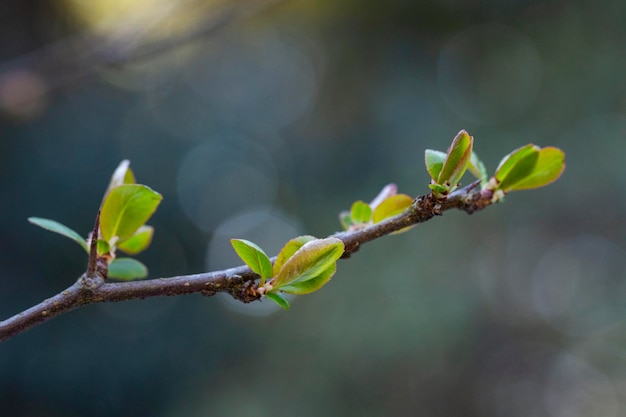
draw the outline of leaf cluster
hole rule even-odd
[[[332,277],[336,271],[336,263],[344,251],[344,245],[342,241],[333,237],[318,239],[312,236],[306,235],[297,237],[288,241],[278,254],[273,265],[267,254],[255,243],[242,239],[231,239],[231,243],[237,254],[254,272],[260,276],[260,280],[257,292],[275,302],[284,309],[289,309],[289,302],[281,293],[302,295],[316,291],[326,284]]]
[[[431,177],[430,189],[437,198],[443,199],[457,187],[464,173],[468,170],[481,181],[481,190],[493,193],[493,202],[499,201],[508,193],[512,191],[532,189],[545,186],[557,180],[565,169],[565,155],[563,151],[554,147],[541,148],[533,144],[529,144],[519,148],[506,155],[499,164],[494,175],[490,178],[484,165],[473,150],[473,138],[463,129],[455,137],[447,152],[426,149],[425,154],[426,169]]]
[[[84,238],[78,233],[66,226],[54,220],[32,217],[27,219],[32,223],[45,229],[67,237],[78,243],[88,254],[92,239],[97,239],[97,257],[105,261],[108,266],[108,277],[124,280],[130,280],[147,277],[148,272],[147,267],[139,261],[133,258],[117,256],[117,249],[127,254],[135,255],[145,250],[150,245],[154,232],[153,227],[145,224],[155,211],[162,199],[161,195],[147,186],[136,183],[135,177],[129,166],[129,161],[123,160],[113,174],[101,205],[99,218],[98,235]]]
[[[396,184],[387,184],[380,192],[369,204],[361,200],[353,203],[349,211],[343,211],[339,214],[340,222],[345,230],[355,230],[364,228],[380,222],[403,212],[413,203],[413,198],[405,194],[398,194]]]

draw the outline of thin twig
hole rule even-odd
[[[86,304],[148,298],[149,297],[181,295],[195,293],[211,296],[219,292],[228,292],[236,299],[246,303],[258,300],[262,297],[256,292],[254,283],[258,276],[245,266],[241,266],[220,271],[140,281],[110,283],[100,279],[91,279],[85,274],[74,284],[64,291],[0,323],[0,341],[5,340],[52,318]],[[438,200],[431,194],[416,198],[412,206],[402,213],[376,224],[361,229],[342,232],[331,235],[344,241],[345,249],[343,258],[347,258],[363,244],[402,229],[422,223],[451,209],[463,210],[470,214],[486,207],[492,203],[491,193],[476,189],[477,183],[473,183],[449,195],[447,199]]]

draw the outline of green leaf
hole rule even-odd
[[[107,254],[110,252],[110,246],[108,242],[104,240],[98,239],[97,242],[97,255],[100,256]]]
[[[279,306],[285,310],[289,310],[290,309],[290,305],[288,300],[282,295],[278,293],[271,292],[266,294],[267,298],[273,301]]]
[[[137,230],[151,217],[162,199],[161,195],[145,185],[131,184],[125,184],[113,188],[106,197],[102,206],[100,218],[100,228],[102,237],[109,242],[113,237],[118,236],[120,241],[124,241],[134,235]]]
[[[336,271],[336,263],[333,263],[313,277],[303,281],[299,281],[280,287],[280,291],[293,294],[301,295],[310,293],[318,290],[330,280]]]
[[[511,157],[512,162],[505,165],[506,171],[502,175],[502,171],[496,172],[496,178],[498,183],[497,188],[506,193],[515,184],[526,178],[531,174],[535,167],[539,157],[539,147],[534,147],[528,151],[524,151],[521,157]]]
[[[117,258],[108,266],[108,277],[127,281],[130,280],[145,278],[148,274],[148,269],[143,263],[131,258]]]
[[[342,241],[333,237],[322,239],[318,239],[310,241],[305,244],[299,249],[285,262],[280,270],[274,277],[271,283],[275,290],[287,285],[292,285],[312,279],[323,273],[334,264],[340,258],[344,251],[344,245]]]
[[[123,251],[128,254],[133,255],[141,252],[147,248],[151,243],[154,232],[153,226],[143,225],[129,238],[123,241],[117,243],[117,248]]]
[[[448,150],[446,159],[436,181],[439,184],[448,186],[448,192],[455,188],[466,170],[471,157],[473,144],[473,138],[465,130],[461,130],[454,139]]]
[[[481,185],[487,184],[489,176],[485,166],[483,162],[479,158],[475,152],[472,153],[468,167],[469,171],[477,178],[481,180]]]
[[[499,184],[505,177],[506,177],[511,169],[522,159],[530,155],[538,152],[539,148],[533,144],[529,144],[522,147],[516,149],[504,157],[500,162],[497,168],[494,176]]]
[[[376,209],[373,214],[373,222],[378,223],[385,219],[396,215],[401,213],[411,206],[413,202],[413,198],[407,195],[403,194],[396,194],[385,199]]]
[[[545,147],[540,150],[534,168],[525,177],[506,188],[501,187],[505,193],[512,191],[532,189],[545,186],[557,180],[561,175],[565,168],[565,155],[563,151],[554,147]]]
[[[87,253],[89,253],[89,249],[87,245],[86,240],[82,237],[76,232],[68,227],[56,221],[48,219],[35,217],[29,217],[28,220],[29,222],[42,228],[53,232],[69,238],[73,240],[79,244]]]
[[[443,152],[429,149],[425,150],[425,162],[427,171],[433,180],[436,182],[447,156],[447,154]]]
[[[443,195],[448,193],[449,189],[449,188],[440,184],[432,183],[428,185],[430,186],[429,187],[435,195]]]
[[[339,216],[340,222],[344,230],[348,230],[352,225],[352,219],[351,215],[349,211],[343,211],[339,213]]]
[[[238,256],[257,274],[261,276],[262,282],[261,286],[266,279],[272,277],[272,265],[270,260],[266,253],[257,245],[250,241],[242,239],[231,239],[231,243]]]
[[[372,214],[372,209],[368,204],[363,201],[357,201],[352,204],[351,210],[351,216],[353,224],[360,224],[367,223],[371,220]]]
[[[304,245],[309,242],[316,239],[314,236],[304,235],[295,238],[286,243],[277,256],[273,268],[273,276],[277,275],[280,270],[288,259],[292,257],[294,253],[298,250]]]

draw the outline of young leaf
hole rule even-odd
[[[250,268],[252,271],[261,276],[263,285],[266,279],[272,277],[272,265],[270,260],[266,253],[257,245],[247,240],[241,239],[231,239],[231,244],[238,255]]]
[[[433,180],[436,182],[447,156],[447,154],[443,152],[429,149],[425,150],[425,162],[427,171]]]
[[[538,152],[539,148],[533,144],[529,144],[522,147],[516,149],[504,157],[500,162],[497,168],[494,176],[499,184],[505,177],[506,177],[511,169],[522,159],[530,155]]]
[[[436,181],[439,184],[450,186],[448,192],[455,188],[466,170],[472,153],[473,139],[465,130],[461,130],[454,139],[448,150],[446,159]]]
[[[305,244],[299,249],[285,262],[280,270],[274,277],[271,283],[274,289],[277,290],[286,285],[292,285],[298,282],[303,282],[316,277],[321,274],[334,264],[340,258],[344,251],[344,245],[342,241],[333,237],[313,240]]]
[[[449,188],[440,184],[435,183],[431,183],[430,185],[429,183],[429,187],[435,195],[439,195],[438,196],[447,194],[449,190]]]
[[[277,275],[280,270],[288,259],[292,257],[294,253],[298,250],[304,245],[309,242],[316,239],[314,236],[304,235],[295,238],[286,243],[277,256],[273,268],[273,276]]]
[[[388,198],[381,203],[376,209],[373,214],[373,222],[378,223],[383,220],[398,214],[406,210],[413,202],[413,198],[407,195],[403,194],[397,194]]]
[[[143,225],[129,238],[117,244],[117,248],[123,251],[128,254],[133,255],[139,253],[147,248],[151,243],[154,232],[153,226]]]
[[[127,281],[130,280],[145,278],[148,274],[148,269],[143,263],[131,258],[117,258],[108,266],[108,277]]]
[[[310,293],[318,290],[330,280],[336,271],[336,263],[333,263],[316,275],[306,280],[293,282],[290,284],[280,287],[279,291],[285,292],[287,293],[301,295]]]
[[[372,214],[372,210],[370,206],[366,203],[362,201],[357,201],[352,204],[351,210],[351,216],[353,224],[362,224],[367,223],[371,220]]]
[[[98,239],[97,242],[97,254],[100,256],[107,254],[110,252],[110,246],[108,242],[104,240]]]
[[[352,219],[351,215],[349,211],[343,211],[339,213],[339,216],[340,222],[344,230],[349,230],[349,229],[352,225]]]
[[[475,152],[472,153],[468,167],[470,171],[476,178],[480,179],[482,185],[487,184],[489,176],[487,172],[486,168],[482,161],[479,158]]]
[[[66,226],[60,223],[53,220],[42,218],[35,217],[31,217],[27,220],[33,224],[53,232],[69,238],[73,240],[79,244],[88,254],[90,252],[85,239],[81,237],[78,233]]]
[[[271,292],[266,294],[267,298],[273,301],[279,306],[285,310],[289,310],[290,309],[290,305],[288,300],[282,295],[278,293]]]
[[[551,183],[557,180],[565,169],[565,155],[563,151],[554,147],[545,147],[540,150],[536,162],[532,171],[522,179],[506,188],[500,187],[505,193],[512,191],[531,189],[542,187]]]
[[[106,197],[102,206],[100,218],[100,229],[103,239],[110,241],[112,237],[118,236],[120,243],[134,235],[137,230],[149,219],[156,209],[162,199],[161,195],[145,185],[131,184],[125,184],[113,188]]]
[[[524,152],[522,156],[518,158],[510,158],[515,160],[512,164],[507,163],[506,166],[507,170],[505,174],[501,172],[496,172],[496,178],[498,182],[497,188],[506,193],[515,184],[528,177],[532,172],[534,170],[539,157],[539,147],[535,147],[528,152]]]

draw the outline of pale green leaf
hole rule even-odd
[[[342,241],[333,237],[313,240],[305,244],[299,249],[285,262],[280,270],[274,277],[271,283],[273,287],[277,290],[286,285],[292,285],[298,282],[303,282],[316,277],[326,270],[340,258],[344,251],[344,245]]]
[[[238,255],[256,274],[260,275],[264,284],[264,280],[272,276],[272,265],[268,256],[259,246],[252,242],[244,239],[231,239],[231,244]]]
[[[532,171],[525,177],[510,186],[506,189],[502,188],[504,192],[532,189],[545,186],[557,180],[561,175],[565,168],[565,155],[563,151],[554,147],[545,147],[540,150],[537,160]]]
[[[352,204],[351,211],[352,224],[360,224],[367,223],[371,220],[372,214],[372,210],[369,204],[368,204],[363,201],[357,201]]]
[[[273,301],[284,310],[288,310],[290,309],[290,305],[288,300],[282,295],[278,293],[275,293],[271,292],[266,294],[267,298]]]
[[[295,238],[286,243],[277,256],[273,268],[273,276],[277,275],[280,270],[283,266],[286,261],[298,250],[305,244],[311,241],[316,239],[314,236],[304,235]]]
[[[484,164],[479,158],[473,150],[468,167],[468,169],[474,176],[480,180],[482,185],[486,184],[489,178],[488,173]]]
[[[73,240],[79,244],[87,253],[89,253],[89,249],[87,245],[86,240],[82,237],[76,232],[68,227],[56,221],[48,219],[35,217],[31,217],[27,220],[33,224],[45,229],[69,238]]]
[[[141,262],[131,258],[115,258],[108,268],[108,277],[127,281],[137,279],[145,278],[148,274],[148,268]]]
[[[123,241],[118,241],[117,248],[123,251],[128,254],[133,255],[141,252],[147,248],[150,244],[152,240],[154,232],[153,226],[143,225],[136,231],[134,235]]]
[[[352,220],[351,215],[349,211],[343,211],[339,213],[339,219],[342,226],[344,230],[348,230],[352,225]]]
[[[161,195],[145,185],[131,184],[125,184],[113,188],[106,197],[102,207],[100,219],[100,228],[102,237],[109,242],[114,236],[118,236],[120,241],[130,238],[153,214],[162,199]]]
[[[447,154],[443,152],[429,149],[425,149],[425,163],[427,171],[433,180],[433,181],[437,181],[442,168],[447,156]]]
[[[514,162],[504,165],[507,169],[505,173],[500,172],[496,172],[496,178],[498,182],[497,188],[505,192],[505,193],[512,188],[515,184],[528,177],[534,170],[539,157],[539,147],[535,147],[528,152],[524,152],[522,156],[513,158]]]
[[[505,156],[499,163],[494,176],[499,183],[507,176],[509,171],[521,160],[529,155],[537,153],[540,149],[535,145],[529,144],[516,149]]]
[[[373,222],[378,223],[385,219],[396,215],[401,213],[411,206],[414,200],[413,198],[407,195],[403,194],[397,194],[389,197],[378,205],[376,209],[373,214]]]
[[[110,246],[108,242],[104,240],[98,239],[96,244],[97,250],[97,255],[100,256],[108,254],[110,251]]]

